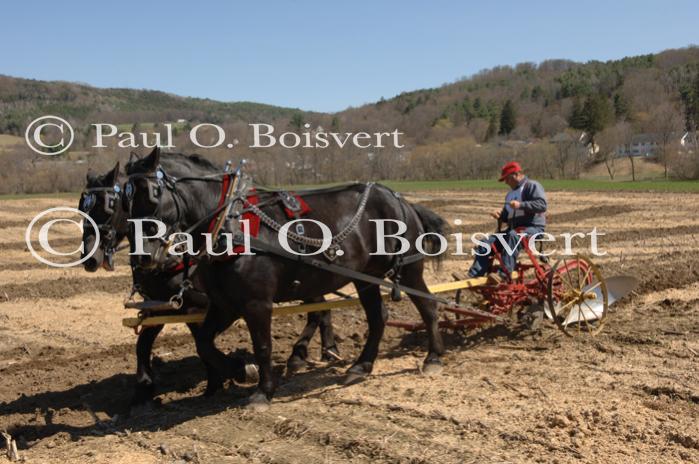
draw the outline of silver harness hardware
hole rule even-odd
[[[374,183],[367,183],[359,203],[357,211],[342,231],[332,237],[331,244],[322,254],[330,261],[334,261],[338,255],[337,252],[340,248],[340,244],[355,230],[365,210]],[[258,216],[262,222],[273,230],[277,232],[281,229],[282,225],[269,216],[256,206],[247,201],[247,199],[243,199],[246,208]],[[287,231],[287,238],[299,244],[316,248],[322,247],[323,243],[323,239],[314,238],[305,236],[304,233],[298,233],[298,228],[297,232]],[[306,232],[304,227],[301,231]]]

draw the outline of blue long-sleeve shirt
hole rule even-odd
[[[504,206],[500,216],[502,222],[509,225],[510,228],[534,226],[539,226],[543,228],[546,224],[545,213],[547,209],[547,201],[545,192],[541,184],[525,177],[518,185],[507,194]],[[513,211],[509,204],[511,200],[516,200],[520,202],[520,208]]]

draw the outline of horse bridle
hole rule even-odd
[[[103,206],[104,211],[109,217],[107,222],[97,225],[98,231],[100,235],[100,246],[110,261],[118,243],[114,243],[117,237],[117,231],[114,223],[116,215],[116,205],[117,201],[120,197],[122,190],[119,184],[115,183],[112,187],[93,187],[84,189],[82,193],[79,206],[81,211],[88,214],[93,210],[97,203],[97,193],[104,193]],[[86,225],[83,227],[90,227]]]
[[[143,173],[135,173],[128,176],[128,179],[124,185],[124,190],[122,194],[122,205],[130,217],[132,213],[133,203],[136,187],[134,181],[138,179],[145,179],[147,184],[149,202],[155,205],[155,209],[150,215],[141,217],[141,219],[150,219],[164,222],[160,216],[164,199],[163,189],[169,191],[175,206],[176,213],[175,220],[166,224],[166,232],[163,237],[169,237],[175,232],[181,229],[180,225],[182,218],[182,213],[183,209],[181,205],[182,199],[180,194],[176,186],[179,181],[186,180],[209,180],[206,178],[187,178],[179,179],[166,173],[162,166],[158,166],[153,174]],[[154,257],[156,261],[173,242],[162,237],[158,237],[161,244]]]

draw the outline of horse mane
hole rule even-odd
[[[202,167],[218,170],[222,169],[221,167],[216,165],[211,161],[201,155],[195,153],[190,155],[184,155],[178,152],[177,155],[184,156],[189,161]]]
[[[193,154],[189,155],[177,152],[162,152],[160,156],[160,160],[167,168],[172,169],[183,168],[181,169],[194,168],[199,168],[209,172],[216,171],[222,171],[222,168],[200,154]],[[136,172],[143,168],[144,165],[147,161],[147,157],[130,161],[126,165],[126,173]]]

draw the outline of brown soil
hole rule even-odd
[[[270,411],[253,413],[242,406],[251,389],[229,383],[225,391],[203,399],[204,371],[185,327],[168,327],[156,342],[155,357],[160,405],[127,414],[133,381],[135,336],[120,325],[122,300],[131,285],[127,272],[87,274],[80,269],[56,270],[40,264],[23,251],[23,227],[16,227],[17,217],[29,219],[43,208],[76,202],[51,199],[1,202],[0,211],[12,213],[11,223],[1,222],[17,236],[2,238],[0,264],[0,431],[6,430],[17,440],[20,454],[29,463],[276,462],[394,462],[399,463],[538,462],[699,462],[699,244],[694,236],[699,218],[686,218],[686,194],[554,192],[550,195],[552,231],[601,229],[606,233],[599,245],[610,253],[598,259],[606,275],[632,274],[642,281],[636,292],[615,306],[605,330],[596,338],[569,338],[548,324],[540,334],[511,331],[503,327],[490,327],[474,333],[444,333],[448,345],[444,373],[431,378],[418,371],[424,354],[425,336],[388,328],[373,376],[349,388],[338,384],[351,359],[359,355],[366,328],[360,310],[337,311],[334,318],[345,362],[316,366],[287,379],[281,375],[291,345],[303,326],[303,316],[274,319],[274,358],[280,378],[278,391]],[[411,197],[432,207],[452,223],[458,217],[467,225],[458,229],[467,233],[492,229],[483,216],[499,202],[499,192],[476,191],[417,194]],[[245,329],[232,329],[217,339],[224,352],[251,346]],[[430,283],[450,280],[450,272],[467,268],[466,260],[447,259],[439,270],[427,272]],[[391,317],[415,319],[415,312],[406,301],[390,304]],[[311,357],[318,358],[318,341],[314,340]]]

